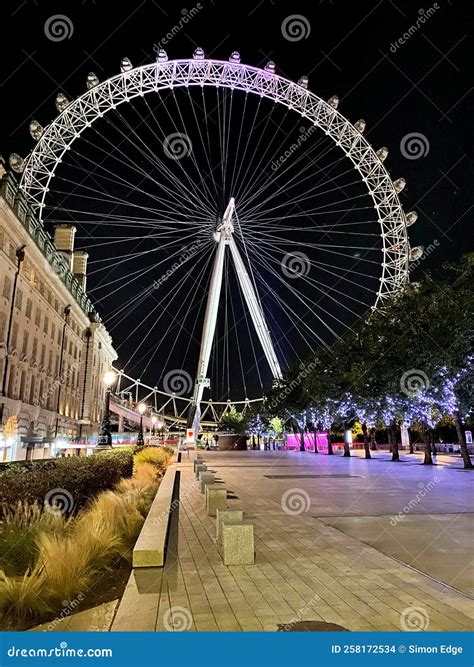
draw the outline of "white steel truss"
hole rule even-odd
[[[210,385],[207,374],[213,339],[215,333],[221,289],[226,245],[229,247],[243,295],[260,342],[275,381],[282,380],[282,374],[262,308],[255,289],[239,251],[233,235],[234,229],[232,220],[235,210],[235,199],[231,198],[222,218],[217,225],[214,237],[217,245],[211,277],[207,302],[194,393],[194,404],[188,423],[193,426],[196,437],[199,431],[200,415],[200,408],[204,389]]]

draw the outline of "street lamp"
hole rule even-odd
[[[106,389],[105,390],[104,405],[100,432],[96,449],[106,449],[112,447],[112,437],[110,429],[111,428],[110,421],[110,398],[111,388],[116,381],[117,377],[114,371],[110,370],[104,373],[103,380]]]
[[[137,446],[142,447],[144,446],[143,427],[143,415],[146,410],[146,406],[144,403],[140,403],[137,407],[139,414],[140,412],[140,417],[139,430],[137,440]]]
[[[155,426],[157,423],[157,419],[156,415],[152,415],[151,419],[152,425],[152,435],[154,438],[155,434]]]

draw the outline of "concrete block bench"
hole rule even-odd
[[[163,567],[165,556],[166,542],[173,500],[173,494],[177,469],[175,465],[170,465],[166,471],[154,500],[146,518],[133,550],[132,563],[133,568],[150,567]]]
[[[224,565],[228,566],[239,565],[249,565],[254,564],[255,560],[254,537],[254,528],[253,524],[247,523],[234,523],[222,522],[222,556]]]
[[[243,523],[244,514],[242,510],[226,510],[217,509],[216,514],[216,537],[218,546],[222,546],[222,527],[223,523]]]
[[[199,476],[201,472],[206,472],[207,470],[207,466],[201,463],[199,463],[195,468],[195,475],[196,479],[199,479]]]
[[[198,479],[199,479],[200,491],[201,495],[205,493],[205,488],[207,484],[214,484],[215,478],[215,474],[204,471],[200,471]]]
[[[225,510],[227,505],[227,489],[222,487],[221,485],[213,484],[206,484],[205,489],[206,503],[206,507],[209,516],[216,516],[217,510]]]

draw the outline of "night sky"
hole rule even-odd
[[[467,107],[472,104],[472,45],[469,34],[472,23],[471,3],[440,0],[435,4],[391,1],[347,3],[342,0],[324,0],[306,3],[280,1],[173,3],[151,1],[120,3],[91,0],[61,3],[32,0],[10,3],[3,10],[3,34],[10,38],[3,46],[1,154],[6,158],[14,151],[26,156],[33,145],[27,126],[33,117],[45,126],[55,115],[54,97],[61,90],[72,100],[85,90],[85,78],[93,70],[101,81],[119,72],[120,58],[128,56],[135,67],[155,60],[155,47],[177,24],[182,26],[165,46],[170,59],[190,57],[198,45],[208,57],[227,60],[232,50],[240,51],[243,63],[263,67],[271,58],[276,64],[278,73],[296,82],[302,74],[309,76],[309,89],[324,99],[336,94],[340,97],[340,111],[353,122],[362,117],[367,123],[366,136],[375,149],[385,145],[390,149],[386,164],[393,179],[403,176],[408,183],[400,198],[406,211],[416,210],[420,218],[409,233],[412,246],[424,245],[428,255],[411,274],[415,280],[431,269],[438,276],[443,264],[472,249],[472,116]],[[98,308],[110,328],[120,354],[120,363],[129,373],[161,387],[168,371],[181,368],[194,377],[204,300],[192,310],[181,334],[168,326],[181,317],[173,305],[156,330],[167,333],[158,348],[154,331],[149,333],[154,316],[131,337],[130,333],[158,304],[154,295],[118,323],[113,314],[136,293],[123,288],[115,297],[98,302]],[[247,337],[236,330],[214,350],[211,372],[214,399],[228,399],[229,377],[233,399],[260,395],[260,379],[251,360],[252,335]],[[264,293],[264,283],[256,279],[280,360],[290,363],[305,354],[305,347],[291,327],[291,317]],[[151,102],[147,109],[139,107],[107,122],[98,138],[118,145],[113,133],[159,111]],[[64,168],[62,189],[67,195],[67,181],[74,182],[74,169],[88,170],[85,161],[95,161],[99,151],[108,149],[91,135],[83,151],[77,146],[76,164]],[[79,209],[81,200],[57,195],[46,223],[71,220],[69,209]],[[45,22],[57,13],[66,16],[72,28],[68,37],[54,42],[45,35]],[[111,252],[94,243],[90,226],[85,234],[78,233],[79,246],[89,249],[91,272]],[[228,289],[236,311],[227,315],[221,306],[219,326],[224,328],[232,318],[237,322],[246,315],[238,301],[235,278],[230,275]],[[287,39],[284,34],[285,20],[294,15],[304,19],[305,35],[299,39]],[[147,256],[141,256],[132,264],[114,268],[114,278],[136,269],[146,270]],[[291,143],[294,132],[301,132],[300,120],[278,118]],[[421,141],[422,155],[408,155],[404,147],[412,134]],[[242,385],[240,363],[235,352],[238,337],[242,345],[241,354],[247,361],[245,390]],[[223,188],[215,198],[215,217],[221,214],[230,193]],[[428,9],[430,14],[403,44],[399,41]],[[280,287],[262,268],[262,277],[271,293]],[[100,236],[105,239],[117,233],[113,226],[101,225]],[[215,221],[210,214],[202,223],[208,238]],[[305,226],[290,241],[304,246]],[[304,320],[304,312],[294,298],[291,305]],[[355,231],[364,218],[351,213]],[[269,385],[268,369],[263,368],[261,384]],[[188,347],[190,322],[195,326],[195,336]],[[130,206],[143,205],[143,199],[130,197]],[[90,274],[89,287],[97,287],[97,274]],[[154,245],[166,267],[166,251]],[[196,262],[196,270],[205,268],[205,255]],[[123,179],[131,177],[125,167],[117,172]],[[171,356],[163,353],[172,340],[174,345]],[[323,342],[330,344],[332,337],[320,332]],[[238,137],[235,127],[229,133],[235,144]],[[222,361],[230,357],[229,376]],[[146,334],[146,345],[133,355]],[[99,289],[91,294],[96,301],[102,296]],[[160,128],[166,134],[172,131],[172,125]],[[143,137],[152,151],[152,137]],[[181,19],[194,10],[186,25]],[[192,107],[183,113],[189,122]],[[262,150],[257,148],[254,159],[262,157]],[[136,290],[146,289],[143,280]],[[95,208],[95,215],[108,210]],[[327,299],[320,306],[331,308]],[[124,207],[123,216],[132,215]],[[317,330],[309,318],[309,328]],[[137,165],[144,156],[136,155]]]

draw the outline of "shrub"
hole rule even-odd
[[[135,455],[134,459],[136,468],[145,463],[150,464],[156,467],[159,473],[163,474],[166,469],[171,458],[169,451],[161,447],[147,447]]]
[[[66,509],[69,513],[81,507],[92,497],[104,490],[110,489],[123,477],[131,476],[133,469],[133,457],[131,453],[122,451],[116,452],[112,450],[98,453],[89,457],[71,457],[52,460],[46,466],[40,462],[36,465],[27,466],[13,465],[0,472],[0,505],[14,507],[19,501],[24,500],[32,504],[36,502],[42,505],[48,492],[54,489],[66,490],[72,496],[72,506],[67,505]]]
[[[36,540],[40,532],[49,533],[66,533],[71,522],[60,513],[45,512],[44,508],[37,503],[29,504],[25,501],[19,501],[15,507],[6,507],[3,511],[3,518],[0,530],[0,567],[8,575],[22,575],[33,566],[37,556]]]
[[[31,572],[27,572],[23,577],[8,578],[3,571],[0,571],[0,616],[8,621],[8,625],[13,626],[23,625],[26,622],[31,622],[39,619],[41,615],[50,610],[49,606],[44,596],[44,588],[45,578],[43,573],[40,569],[36,568]]]
[[[160,472],[170,458],[163,450],[158,456],[148,455],[154,462],[145,461],[137,464],[133,477],[122,477],[113,490],[106,490],[96,497],[74,517],[69,519],[46,512],[39,503],[29,508],[26,502],[15,509],[5,510],[5,524],[15,528],[17,534],[21,534],[21,529],[35,535],[36,544],[32,552],[36,554],[34,567],[22,577],[9,577],[0,570],[0,617],[9,627],[30,624],[52,613],[65,604],[64,600],[71,600],[90,589],[101,572],[112,567],[118,558],[130,557],[132,545],[138,535],[159,484]],[[115,467],[120,459],[122,473],[130,470],[130,452],[125,460],[115,456],[115,452],[105,452],[83,460],[94,461],[89,470],[97,471],[97,466],[103,471],[104,466]],[[90,477],[95,480],[95,489],[98,485],[97,478]],[[101,481],[106,478],[104,471]],[[75,479],[76,489],[79,483]]]

